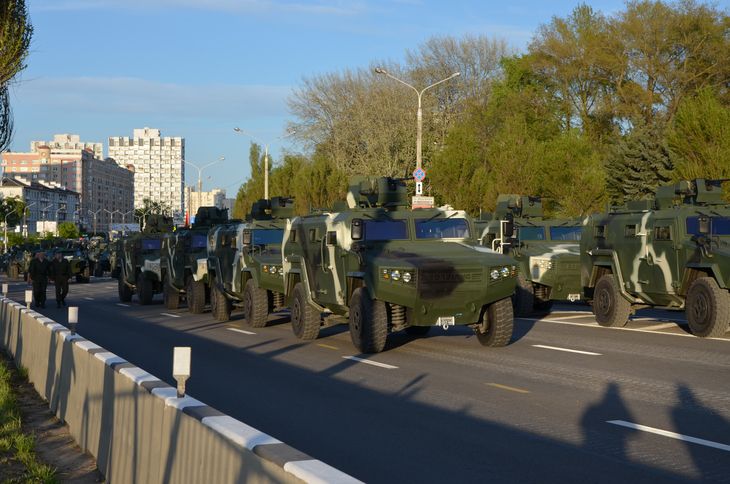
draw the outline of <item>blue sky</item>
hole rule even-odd
[[[164,136],[185,136],[187,160],[201,165],[224,155],[226,160],[204,171],[204,189],[223,187],[232,195],[248,175],[248,139],[235,134],[231,128],[238,125],[269,144],[276,159],[284,149],[298,149],[279,140],[290,117],[285,100],[306,76],[367,66],[377,60],[401,61],[405,52],[434,35],[484,34],[505,39],[515,48],[524,49],[537,27],[554,16],[566,16],[578,1],[529,1],[331,0],[27,0],[35,32],[27,67],[14,86],[12,98],[16,129],[11,151],[28,151],[30,141],[50,139],[54,133],[77,133],[83,140],[107,143],[108,136],[131,136],[133,128],[152,127],[161,129]],[[607,14],[622,9],[623,1],[603,0],[588,3]],[[197,170],[186,169],[188,183],[197,178]]]

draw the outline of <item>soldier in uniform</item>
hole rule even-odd
[[[57,307],[66,306],[65,299],[68,293],[69,287],[69,280],[72,275],[70,262],[59,252],[56,253],[50,267],[50,276],[54,281]]]
[[[41,308],[45,308],[46,294],[46,290],[48,281],[49,269],[49,262],[45,259],[45,251],[39,250],[36,254],[34,259],[30,263],[28,271],[28,281],[32,283],[33,289],[33,294],[36,307]]]

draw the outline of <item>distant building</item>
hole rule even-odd
[[[195,187],[187,186],[185,196],[186,213],[191,217],[195,216],[199,207],[204,206],[214,206],[222,209],[225,208],[226,191],[221,189],[214,189],[210,191],[197,192]]]
[[[156,202],[160,202],[169,207],[172,211],[177,223],[183,222],[184,214],[184,179],[185,139],[180,137],[160,137],[160,129],[145,128],[133,130],[133,137],[109,137],[109,156],[122,166],[134,166],[134,208],[142,208],[146,198]]]
[[[77,221],[92,231],[96,216],[96,231],[107,231],[109,222],[122,222],[122,214],[133,210],[134,184],[134,173],[109,159],[101,159],[103,152],[101,143],[82,143],[77,135],[55,135],[53,142],[32,141],[30,153],[6,152],[2,154],[3,175],[10,177],[22,177],[30,181],[50,184],[54,183],[61,187],[79,194],[81,198],[81,205]]]
[[[233,210],[235,203],[236,198],[225,198],[223,204],[223,208],[227,208],[229,212],[229,216],[232,217]]]
[[[38,221],[53,221],[57,224],[66,221],[76,221],[80,210],[79,193],[62,188],[59,184],[33,181],[22,177],[11,177],[3,176],[0,180],[0,197],[5,198],[16,197],[24,201],[28,207],[26,222],[28,233],[35,233]]]

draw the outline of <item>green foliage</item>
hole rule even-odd
[[[21,222],[23,212],[26,206],[25,202],[17,196],[15,197],[11,197],[3,198],[0,202],[0,216],[4,224],[6,219],[7,221],[8,227],[13,227],[17,225]]]
[[[134,210],[134,218],[140,223],[140,227],[143,228],[144,222],[149,214],[162,215],[171,215],[172,211],[170,207],[163,202],[155,201],[146,197],[143,201],[143,207]]]
[[[65,222],[61,222],[58,227],[58,231],[59,237],[66,239],[77,239],[80,235],[79,231],[76,225],[72,222],[67,221]]]

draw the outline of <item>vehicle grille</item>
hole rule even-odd
[[[470,289],[475,286],[480,286],[483,278],[481,269],[459,269],[449,265],[445,264],[440,266],[431,266],[424,268],[420,268],[417,273],[417,281],[419,294],[421,297],[429,299],[445,297],[466,288]]]

